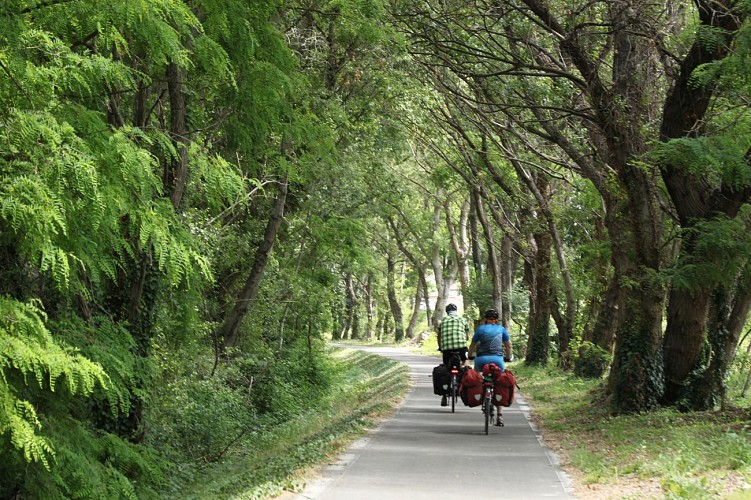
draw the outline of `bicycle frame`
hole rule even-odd
[[[495,381],[493,375],[483,375],[484,398],[483,401],[483,411],[485,418],[485,434],[487,435],[489,431],[490,422],[493,417],[493,413],[495,398]],[[494,425],[499,426],[503,426],[501,418],[501,410],[499,406],[495,408],[496,414],[496,421]]]
[[[458,382],[459,368],[461,364],[461,357],[457,354],[453,354],[451,358],[449,363],[450,369],[450,377],[449,396],[451,399],[451,410],[453,414],[455,411],[456,403],[458,396],[459,384]]]
[[[455,411],[456,402],[458,395],[458,378],[459,370],[457,366],[452,366],[450,370],[451,379],[450,384],[451,410],[453,414]]]
[[[486,436],[489,432],[490,421],[493,417],[493,398],[495,390],[494,387],[494,381],[492,377],[484,376],[483,377],[484,396],[483,405],[483,411],[485,419],[484,426]]]

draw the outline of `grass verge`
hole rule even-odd
[[[329,396],[316,409],[297,416],[282,424],[248,439],[238,451],[220,463],[207,465],[189,487],[183,488],[173,497],[183,499],[262,499],[273,498],[287,491],[300,492],[304,489],[306,473],[312,468],[333,458],[355,439],[377,424],[383,416],[392,411],[409,388],[408,373],[403,364],[361,351],[334,349],[331,354],[337,365],[338,379]]]
[[[747,408],[713,412],[681,413],[670,408],[648,413],[624,416],[610,416],[605,404],[596,402],[601,381],[583,380],[556,369],[529,367],[515,363],[511,368],[516,375],[524,397],[531,403],[533,416],[547,443],[559,456],[563,468],[572,477],[576,498],[688,498],[693,499],[716,498],[751,499],[751,410]]]

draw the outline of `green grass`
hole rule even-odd
[[[546,438],[560,448],[564,466],[573,468],[580,482],[586,485],[617,485],[626,479],[632,485],[641,481],[658,481],[664,498],[743,498],[751,498],[751,410],[738,408],[721,412],[683,413],[670,409],[636,415],[616,416],[609,414],[605,401],[601,397],[601,381],[581,380],[553,368],[530,368],[516,362],[512,367],[524,395],[530,402]]]
[[[401,364],[369,353],[337,348],[332,354],[338,365],[339,379],[329,397],[314,410],[297,416],[285,423],[248,438],[238,450],[220,463],[208,465],[194,477],[189,486],[181,488],[173,497],[183,499],[262,499],[275,497],[286,491],[301,492],[305,485],[306,472],[330,459],[379,421],[380,417],[392,410],[408,389],[408,370]]]

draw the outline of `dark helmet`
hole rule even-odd
[[[448,313],[453,311],[457,311],[457,307],[455,304],[451,303],[449,303],[445,308],[445,312]]]
[[[497,311],[493,309],[489,309],[484,312],[483,316],[485,319],[496,320],[500,317]]]

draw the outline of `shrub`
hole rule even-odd
[[[249,430],[255,417],[255,410],[248,404],[247,387],[229,387],[221,377],[201,379],[192,379],[187,377],[178,379],[165,388],[169,397],[163,399],[158,414],[152,415],[152,427],[150,434],[153,440],[159,442],[159,447],[166,448],[172,447],[188,457],[208,461],[216,460],[236,440]]]
[[[583,342],[579,349],[574,371],[576,375],[585,378],[601,378],[606,372],[612,361],[612,356],[609,352],[590,342]]]

